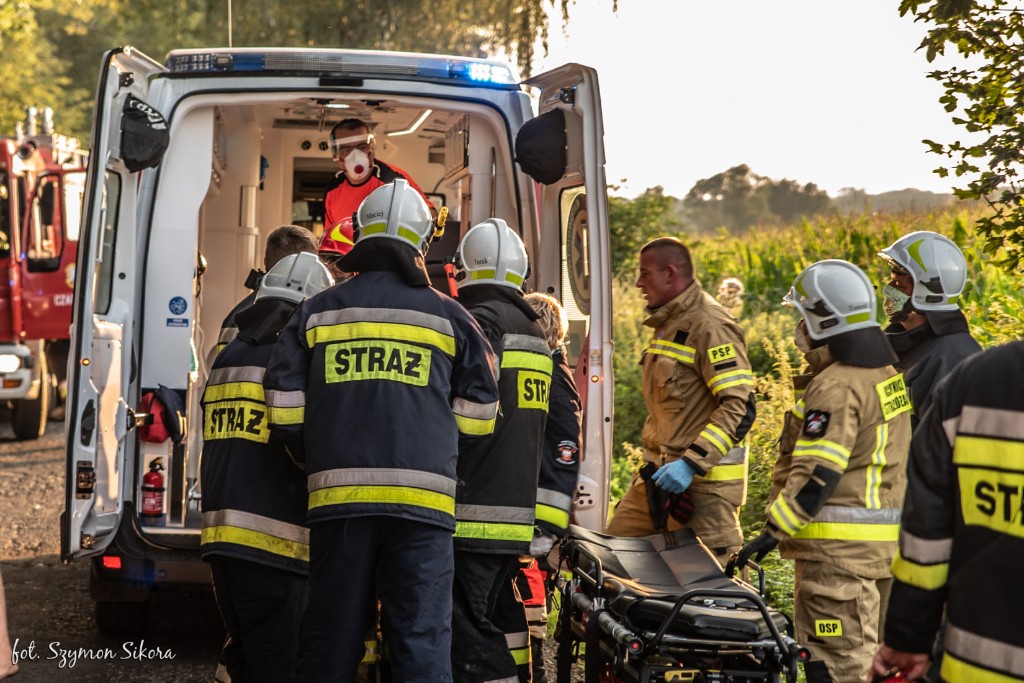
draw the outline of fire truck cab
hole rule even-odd
[[[426,260],[437,287],[447,292],[442,263],[471,225],[496,215],[520,232],[533,262],[527,289],[552,293],[564,303],[570,320],[569,353],[585,403],[585,439],[573,521],[599,530],[607,517],[612,418],[610,269],[602,121],[596,72],[572,63],[522,83],[509,64],[498,61],[406,53],[307,49],[220,49],[171,51],[163,65],[126,46],[104,56],[92,134],[94,157],[86,183],[69,372],[66,509],[62,521],[62,558],[93,557],[92,589],[100,630],[117,631],[141,619],[151,590],[209,585],[209,569],[199,561],[202,483],[198,479],[203,427],[199,401],[222,319],[249,291],[243,286],[250,269],[261,266],[266,234],[282,224],[300,224],[319,234],[324,228],[324,190],[336,172],[328,141],[332,125],[347,117],[365,120],[377,138],[377,157],[408,172],[436,205],[450,208],[446,237],[431,247]],[[187,410],[188,435],[179,444],[139,439],[144,397],[163,386],[176,392]],[[155,525],[140,516],[143,480],[156,457],[165,465],[163,515]]]
[[[77,252],[87,157],[78,140],[54,133],[52,110],[29,107],[25,123],[19,123],[13,137],[0,137],[0,401],[10,404],[12,429],[17,440],[41,437],[50,411],[63,396]]]

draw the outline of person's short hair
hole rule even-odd
[[[558,348],[564,341],[568,333],[568,319],[560,302],[550,295],[538,292],[533,292],[525,295],[527,302],[540,317],[538,323],[544,333],[547,344],[552,351]]]
[[[338,138],[337,131],[352,131],[363,128],[372,133],[370,126],[365,122],[357,118],[349,118],[341,121],[332,128],[330,134],[330,139],[334,140]]]
[[[316,238],[311,231],[303,227],[295,225],[284,225],[275,229],[268,235],[264,255],[264,267],[268,271],[282,259],[286,256],[303,252],[317,253],[318,243]]]
[[[674,237],[665,236],[654,239],[645,244],[640,250],[641,255],[650,250],[657,250],[661,261],[663,265],[675,265],[685,278],[692,278],[694,270],[690,250],[682,241]]]

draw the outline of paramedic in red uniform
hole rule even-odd
[[[399,178],[404,178],[424,198],[433,213],[432,204],[423,192],[405,171],[376,159],[376,149],[375,136],[364,121],[352,118],[341,121],[335,125],[330,134],[330,146],[333,159],[338,166],[339,171],[326,189],[324,229],[326,233],[344,218],[351,218],[365,198],[374,190]]]

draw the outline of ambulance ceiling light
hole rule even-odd
[[[389,137],[400,136],[414,133],[432,113],[432,109],[426,109],[408,129],[390,132],[387,134]]]

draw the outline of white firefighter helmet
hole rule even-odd
[[[422,253],[433,235],[434,227],[429,207],[418,191],[411,186],[407,180],[400,178],[378,188],[369,194],[360,205],[357,212],[358,229],[356,243],[373,238],[388,238],[401,241],[412,246]]]
[[[856,266],[843,260],[831,259],[815,263],[805,269],[798,275],[783,302],[798,309],[803,317],[810,337],[816,341],[862,328],[880,327],[876,314],[877,304],[874,288],[866,275]]]
[[[958,309],[957,301],[966,284],[967,270],[966,260],[957,245],[945,236],[929,231],[915,231],[902,237],[878,254],[896,270],[908,272],[913,280],[912,305],[918,311],[949,311]]]
[[[302,252],[285,256],[264,275],[255,298],[256,301],[273,299],[299,303],[333,285],[334,281],[328,270],[319,259],[316,253]]]
[[[529,270],[528,260],[525,248],[521,239],[502,219],[489,218],[471,228],[462,239],[458,251],[458,266],[466,276],[459,283],[459,288],[480,284],[495,284],[516,289],[521,289]]]

